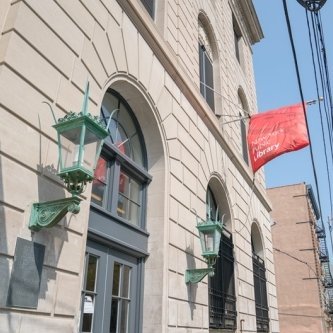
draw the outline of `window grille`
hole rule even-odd
[[[224,229],[222,234],[219,252],[219,256],[215,265],[215,273],[214,277],[209,278],[209,320],[211,329],[221,329],[224,331],[235,331],[237,327],[236,296],[235,298],[234,267],[233,245],[231,233]]]
[[[264,262],[260,257],[253,253],[253,264],[254,284],[255,296],[256,310],[256,314],[257,332],[269,332],[269,323],[267,295],[266,283],[265,272],[266,271],[265,267]]]

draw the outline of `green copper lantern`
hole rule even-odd
[[[101,150],[104,140],[108,133],[98,117],[94,117],[89,113],[87,113],[87,101],[85,100],[82,112],[78,113],[71,112],[63,118],[59,119],[58,123],[53,126],[57,131],[58,135],[59,159],[59,171],[58,175],[63,179],[67,187],[68,191],[74,195],[80,194],[84,189],[85,185],[94,178],[94,172]]]
[[[203,269],[192,269],[186,270],[185,275],[185,280],[186,284],[193,283],[197,283],[201,281],[207,274],[210,276],[214,276],[214,267],[219,251],[221,236],[223,225],[223,217],[220,222],[216,217],[215,221],[210,219],[210,218],[205,221],[199,221],[197,217],[197,227],[199,234],[201,244],[202,252],[202,256],[204,257],[208,267]],[[215,215],[218,216],[218,214]]]
[[[207,220],[197,224],[197,229],[199,230],[200,242],[201,240],[202,256],[208,261],[212,261],[212,259],[216,259],[218,255],[220,243],[222,228],[222,224],[218,221]]]
[[[97,116],[92,116],[88,111],[89,89],[89,84],[88,82],[85,92],[83,105],[80,113],[69,112],[64,118],[59,119],[57,123],[53,126],[56,130],[58,135],[59,161],[59,170],[58,174],[65,183],[67,189],[72,195],[72,197],[40,203],[34,203],[32,209],[29,225],[30,230],[38,231],[42,228],[47,227],[51,227],[56,224],[69,212],[76,214],[80,211],[79,206],[81,199],[77,196],[83,192],[87,183],[93,180],[95,167],[101,151],[104,140],[108,135],[107,128]]]

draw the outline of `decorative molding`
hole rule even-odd
[[[175,82],[194,109],[197,111],[198,115],[210,131],[234,165],[244,178],[244,179],[251,188],[253,185],[253,175],[246,164],[239,155],[234,152],[227,140],[222,134],[220,129],[218,120],[206,104],[198,89],[190,79],[180,64],[170,47],[165,41],[158,31],[156,26],[152,20],[143,20],[145,14],[143,9],[136,0],[128,0],[126,1],[118,1],[120,6],[133,23],[149,46],[153,51],[155,56],[159,60],[166,71]],[[266,194],[261,187],[255,186],[254,191],[255,194],[267,210],[271,212],[271,205]]]

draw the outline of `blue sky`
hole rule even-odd
[[[253,47],[254,57],[254,67],[256,78],[257,99],[259,111],[264,111],[299,102],[301,101],[287,28],[282,1],[253,0],[264,34],[265,38]],[[267,187],[273,187],[304,182],[311,185],[315,190],[315,185],[309,147],[299,151],[285,154],[266,164],[265,169]],[[305,10],[296,0],[287,0],[289,13],[299,65],[304,96],[305,100],[316,99],[317,95],[313,71]],[[318,179],[323,219],[325,226],[331,213],[328,188],[328,181],[324,156],[320,120],[319,109],[316,105],[308,107],[307,114]],[[330,75],[333,85],[333,74],[332,70],[333,60],[333,23],[332,19],[333,9],[333,2],[328,0],[321,10],[321,14],[324,31]],[[329,160],[330,165],[332,169],[332,160]]]

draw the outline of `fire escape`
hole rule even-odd
[[[322,273],[322,282],[325,289],[325,305],[327,314],[332,318],[333,314],[333,280],[330,269],[329,256],[326,241],[326,236],[325,229],[321,220],[317,220],[316,231],[318,242],[318,249],[319,259],[321,263]]]

